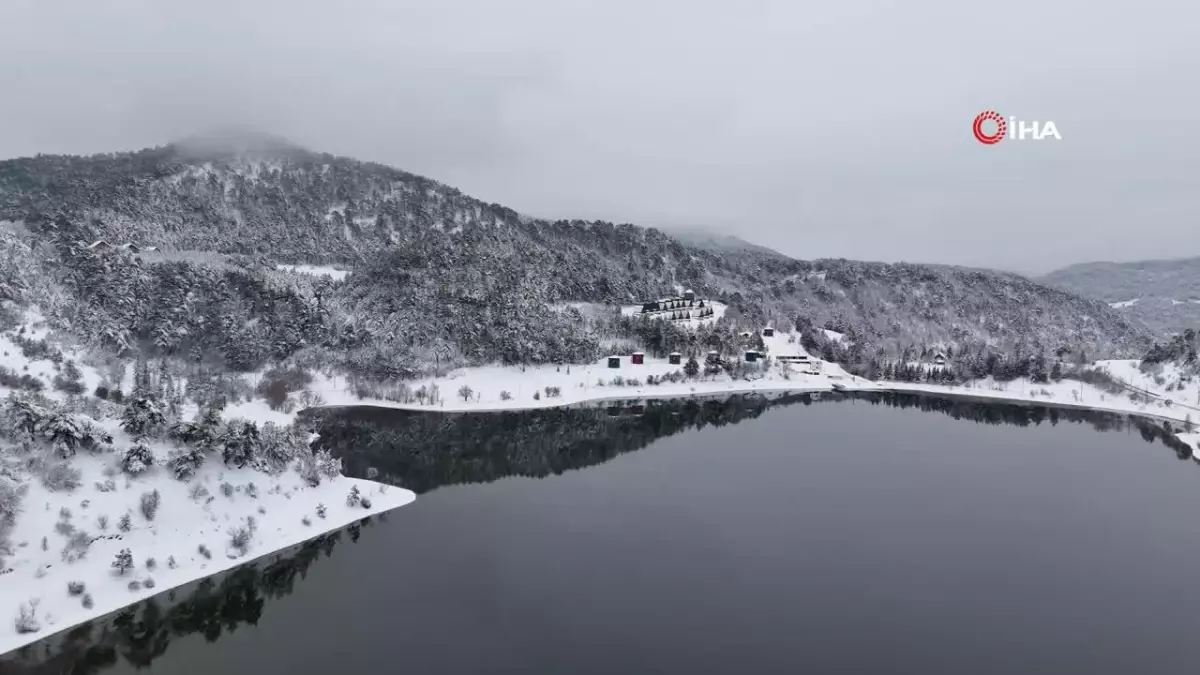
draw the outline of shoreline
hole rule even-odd
[[[5,593],[13,600],[24,602],[31,597],[37,597],[40,629],[34,632],[0,631],[0,654],[17,652],[43,640],[51,640],[81,625],[187,584],[249,564],[271,555],[347,527],[365,518],[394,510],[412,503],[417,495],[408,490],[367,480],[340,476],[307,490],[309,498],[292,504],[290,495],[279,513],[288,516],[289,524],[283,524],[269,515],[261,515],[263,525],[254,536],[252,548],[238,556],[215,544],[210,557],[197,560],[195,544],[201,534],[193,529],[173,538],[170,534],[158,535],[159,525],[98,537],[92,544],[94,559],[80,566],[61,564],[39,566],[36,576],[30,569],[11,568],[0,578],[10,583],[17,582],[17,572],[24,572],[21,587]],[[108,560],[122,549],[132,549],[138,568],[120,576],[109,567]],[[326,518],[314,518],[302,526],[299,513],[287,510],[287,506],[313,508],[318,502],[327,504]],[[67,582],[82,582],[95,603],[90,608],[82,606],[80,598],[68,595]],[[371,500],[371,508],[346,505],[346,492],[354,487]],[[160,556],[162,563],[152,570],[146,569],[147,551],[155,553],[176,543],[175,553]],[[128,589],[128,582],[154,579],[154,586]],[[165,561],[179,556],[179,566],[170,569]],[[188,549],[179,548],[179,539],[187,542]]]
[[[1048,384],[1026,384],[1015,392],[1009,392],[1007,385],[1019,385],[1017,381],[1007,382],[1002,390],[975,386],[926,384],[888,381],[871,381],[847,375],[843,376],[802,376],[794,385],[775,378],[765,378],[747,386],[736,382],[702,381],[688,382],[685,390],[679,385],[642,386],[617,395],[587,391],[584,395],[534,401],[507,401],[502,405],[489,404],[475,405],[458,401],[445,401],[439,406],[361,398],[359,402],[348,401],[312,407],[308,411],[362,408],[448,414],[509,412],[563,408],[589,404],[600,405],[612,401],[681,399],[758,394],[775,394],[779,395],[839,392],[855,393],[890,392],[976,400],[986,402],[1033,405],[1129,415],[1160,422],[1184,425],[1190,412],[1197,412],[1188,406],[1172,407],[1162,406],[1151,410],[1149,404],[1137,404],[1125,397],[1109,394],[1077,380],[1064,380],[1054,383],[1060,390],[1063,384],[1085,393],[1092,399],[1088,402],[1064,400],[1053,392],[1047,397],[1030,396],[1029,387],[1044,389]],[[1172,433],[1200,455],[1200,433],[1189,433],[1181,429]]]

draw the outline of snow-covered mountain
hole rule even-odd
[[[1096,262],[1073,265],[1048,274],[1038,280],[1043,283],[1107,303],[1131,319],[1143,323],[1156,333],[1163,335],[1174,334],[1200,325],[1200,257],[1171,260],[1156,260],[1122,263]]]
[[[9,221],[2,239],[13,254],[0,264],[0,296],[41,305],[60,326],[115,351],[185,354],[243,371],[301,353],[323,364],[374,377],[413,374],[441,363],[586,361],[597,357],[604,334],[622,330],[616,317],[599,321],[560,308],[566,303],[634,304],[686,286],[732,307],[726,323],[818,326],[849,335],[847,358],[860,359],[931,345],[968,346],[1026,354],[1077,347],[1095,355],[1139,355],[1149,345],[1146,331],[1106,305],[1008,274],[948,267],[832,260],[800,261],[754,246],[738,247],[687,243],[658,230],[596,221],[530,219],[507,207],[480,201],[432,180],[386,166],[308,151],[271,137],[201,139],[135,152],[84,157],[42,156],[0,162],[0,221]],[[280,272],[281,263],[339,270],[333,277]]]

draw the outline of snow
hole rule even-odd
[[[843,333],[831,330],[826,329],[822,329],[824,334],[826,338],[834,342],[843,343],[847,340]]]
[[[1133,306],[1139,302],[1140,298],[1131,299],[1131,300],[1116,302],[1109,303],[1109,306],[1113,308],[1127,308]]]
[[[0,653],[4,653],[169,589],[233,567],[343,527],[367,516],[412,503],[416,496],[408,490],[341,476],[325,477],[313,488],[291,467],[276,475],[249,468],[230,468],[211,455],[189,482],[178,481],[164,464],[172,446],[162,442],[149,442],[156,463],[137,477],[120,472],[121,451],[134,443],[119,427],[119,420],[107,416],[92,422],[112,435],[115,451],[96,454],[81,449],[68,463],[80,472],[79,485],[70,490],[50,491],[34,473],[10,462],[5,471],[25,487],[19,512],[6,535],[12,551],[0,553],[0,596],[15,621],[20,607],[34,602],[38,631],[18,634],[13,624],[0,632]],[[10,335],[0,335],[0,366],[38,377],[47,385],[41,395],[61,403],[68,397],[50,385],[56,371],[51,360],[28,360]],[[229,405],[222,416],[289,425],[294,416],[271,410],[264,400]],[[58,344],[65,357],[78,363],[87,397],[104,378],[70,345]],[[62,555],[71,531],[88,533],[90,540],[85,556],[69,563]],[[33,340],[49,337],[36,307],[24,315],[24,336]],[[230,529],[245,525],[249,516],[256,524],[245,551],[230,549]],[[118,551],[129,548],[136,567],[122,576],[110,566]],[[160,494],[160,506],[151,521],[142,514],[141,498],[155,490]],[[67,592],[68,582],[83,582],[93,607],[84,608],[81,595],[73,596]],[[354,486],[370,501],[370,508],[346,505],[346,496]],[[29,458],[45,453],[47,462],[61,462],[49,447],[38,447]],[[129,512],[132,526],[128,532],[120,531],[119,522]],[[129,391],[132,369],[127,369],[124,390]],[[201,543],[211,551],[211,559],[199,553]],[[325,518],[317,516],[317,504],[325,505]],[[0,398],[8,396],[12,389],[0,386]],[[157,562],[154,571],[145,566],[151,557]],[[130,590],[132,580],[143,584],[138,590]],[[228,483],[233,494],[227,496],[221,486]],[[153,588],[145,588],[145,580],[153,579]],[[176,567],[167,566],[173,556]]]
[[[351,272],[337,269],[332,267],[324,266],[280,264],[276,266],[279,270],[315,276],[324,276],[332,278],[335,281],[340,281],[346,278]]]
[[[727,307],[724,303],[705,300],[706,305],[710,307],[713,311],[712,315],[702,319],[696,318],[685,320],[672,321],[673,324],[685,327],[696,327],[708,323],[714,323],[725,315]],[[621,313],[625,316],[641,316],[642,304],[626,305],[621,307]],[[650,318],[664,318],[662,314],[653,314]],[[693,312],[697,311],[696,307],[691,309]]]
[[[161,466],[133,479],[117,473],[115,491],[101,493],[95,484],[105,482],[105,469],[117,460],[111,455],[95,457],[79,455],[72,464],[83,471],[82,486],[70,492],[51,492],[34,479],[22,502],[24,509],[10,535],[16,554],[7,558],[0,587],[14,618],[19,604],[36,599],[40,632],[20,634],[12,630],[0,630],[0,654],[169,589],[230,568],[354,522],[366,516],[403,506],[416,498],[412,492],[367,481],[341,477],[323,480],[317,488],[308,487],[294,470],[275,477],[250,469],[230,469],[211,459],[188,484],[174,479]],[[69,564],[60,557],[66,539],[55,531],[62,507],[71,510],[70,524],[96,538],[88,548],[84,559]],[[247,515],[256,519],[256,529],[245,553],[230,549],[230,528],[243,524]],[[158,489],[162,501],[154,520],[148,521],[140,511],[140,495]],[[118,575],[110,564],[121,549],[130,549],[137,567],[124,575]],[[95,605],[89,609],[67,592],[67,582],[83,582]],[[371,509],[346,506],[346,496],[354,485],[371,501]],[[130,591],[129,581],[153,579],[154,587]],[[118,526],[121,516],[131,512],[132,530],[123,533]],[[208,494],[193,500],[189,492],[201,485]],[[236,486],[232,498],[222,494],[221,483]],[[257,486],[258,498],[246,495],[249,483]],[[325,504],[326,518],[316,516],[316,504]],[[211,551],[211,560],[199,553],[201,543]],[[102,515],[109,520],[104,530],[97,523]],[[148,570],[145,563],[153,557],[157,569]],[[174,570],[167,566],[172,556],[177,564]],[[48,550],[42,551],[42,538],[47,538]]]

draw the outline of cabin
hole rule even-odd
[[[683,294],[683,299],[690,303],[695,300],[695,292],[690,289],[686,289]]]
[[[640,352],[634,352],[631,356],[631,364],[636,365],[644,365],[644,353],[639,351]]]
[[[620,368],[620,356],[609,356],[607,360],[607,364],[608,368]]]
[[[791,363],[805,365],[811,363],[811,357],[805,355],[786,354],[777,356],[776,360],[781,363]]]
[[[752,332],[746,331],[741,333],[741,337],[744,338],[749,338],[752,336]]]
[[[933,363],[936,365],[941,366],[946,364],[947,359],[945,354],[941,352],[936,352],[933,357]]]
[[[747,350],[745,353],[745,361],[752,363],[762,359],[764,355],[762,353],[755,350]]]
[[[679,365],[681,362],[681,357],[682,355],[678,352],[671,352],[668,357],[669,364],[674,365]]]
[[[659,304],[656,300],[655,301],[643,303],[642,308],[642,313],[646,313],[655,312],[659,311]]]
[[[87,246],[87,249],[94,251],[105,251],[109,250],[113,247],[104,240],[98,240]]]
[[[764,327],[762,333],[763,337],[773,337],[775,333],[775,329],[772,327]]]
[[[720,362],[719,352],[715,351],[708,351],[706,358],[706,362],[710,364],[715,364]]]

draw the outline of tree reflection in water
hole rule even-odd
[[[722,399],[644,400],[580,407],[489,413],[425,413],[366,407],[330,409],[307,414],[308,421],[321,434],[316,444],[343,458],[348,476],[368,476],[369,468],[379,472],[377,479],[423,493],[445,485],[491,482],[509,476],[545,477],[606,462],[619,455],[646,447],[657,439],[690,430],[722,426],[760,417],[767,409],[829,401],[851,404],[858,402],[939,413],[982,424],[1028,426],[1065,423],[1088,424],[1100,431],[1122,431],[1136,427],[1147,442],[1162,441],[1182,459],[1191,459],[1191,449],[1172,435],[1169,425],[1115,413],[886,392],[870,393],[784,395],[779,397],[737,396]]]
[[[1100,431],[1137,431],[1149,443],[1162,442],[1181,459],[1192,459],[1191,448],[1173,437],[1171,425],[1114,413],[897,393],[812,394],[662,401],[629,401],[592,406],[497,413],[422,413],[373,408],[339,408],[306,414],[307,421],[321,432],[315,446],[329,448],[344,459],[347,475],[367,476],[369,467],[381,472],[376,478],[423,493],[445,485],[488,482],[511,476],[543,477],[602,463],[651,444],[655,440],[689,430],[723,426],[757,418],[769,409],[828,401],[840,405],[869,404],[941,413],[957,419],[992,425],[1088,424]],[[148,666],[166,651],[174,638],[197,633],[212,642],[246,624],[256,625],[268,600],[290,594],[318,557],[330,555],[343,534],[337,531],[229,572],[195,582],[13,652],[0,660],[0,674],[98,673],[122,659],[137,667]],[[362,524],[344,530],[357,543]]]
[[[323,555],[329,558],[345,532],[357,543],[363,526],[370,526],[374,521],[369,517],[343,530],[327,534],[232,570],[190,583],[104,617],[90,621],[4,656],[0,663],[0,673],[7,675],[38,675],[56,673],[83,675],[101,672],[123,660],[138,668],[145,668],[165,653],[174,639],[193,634],[201,635],[211,643],[245,625],[257,625],[267,600],[280,598],[294,592],[298,580],[303,580],[313,563]],[[386,513],[377,517],[385,521]]]

